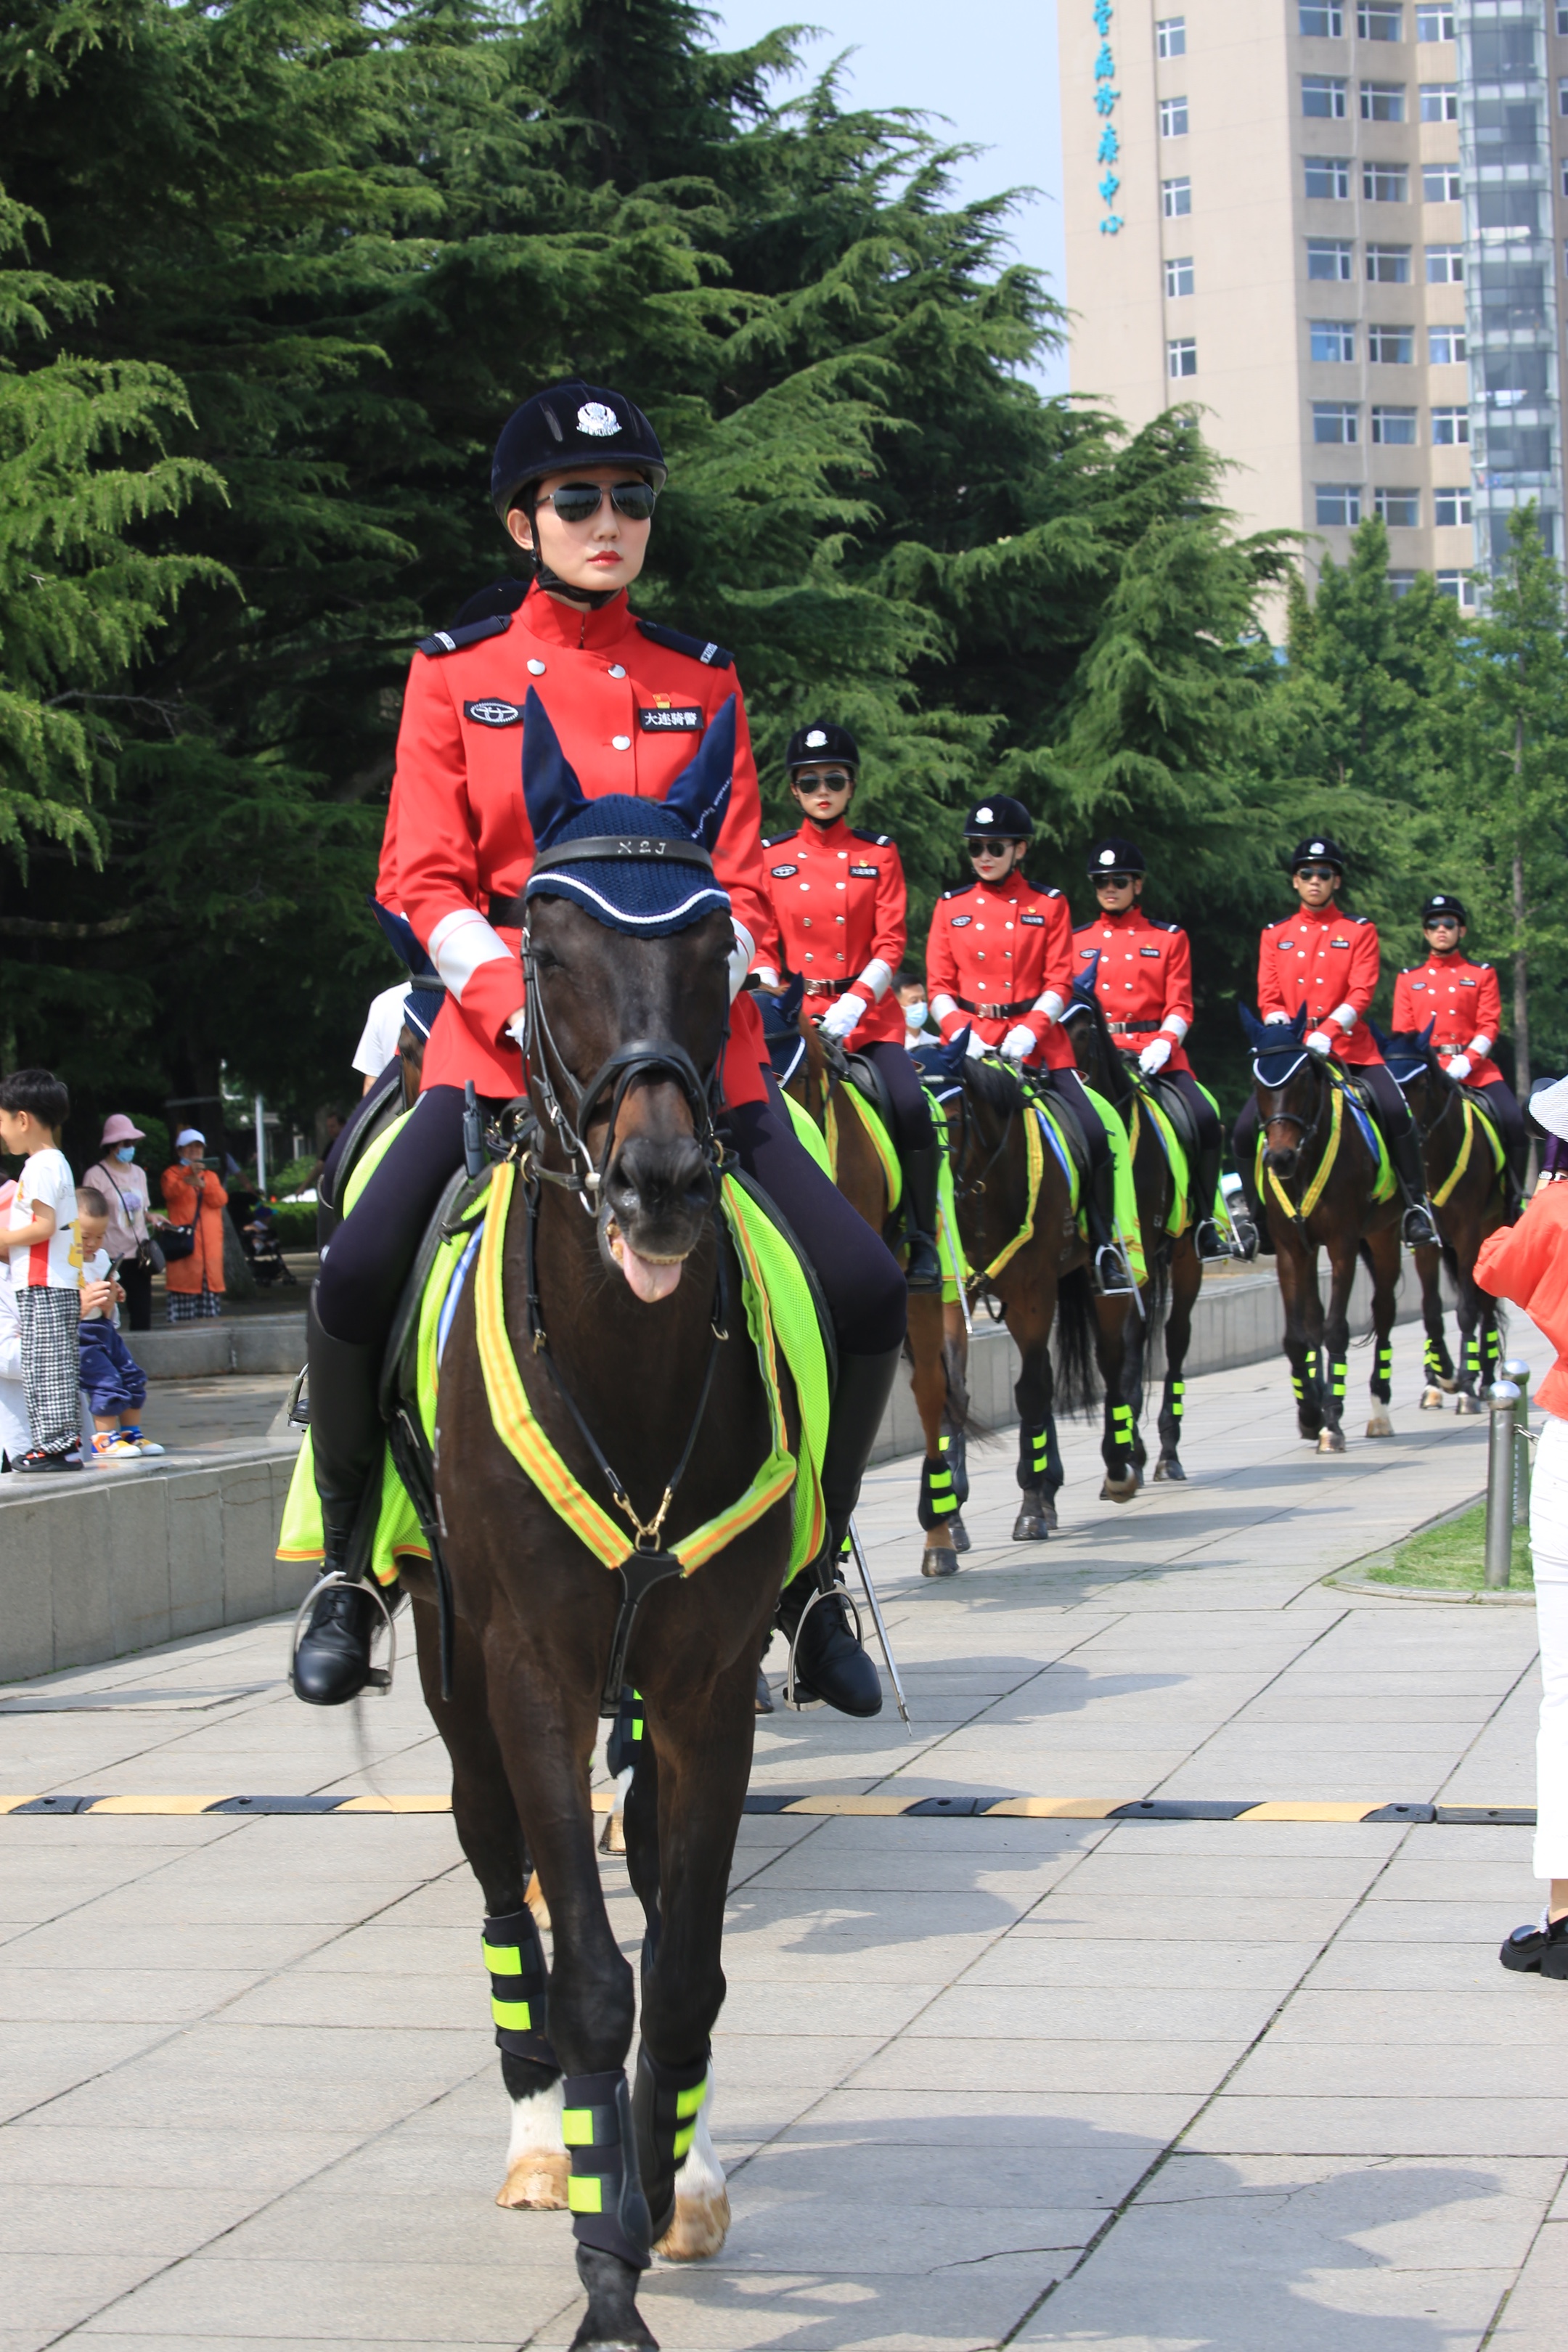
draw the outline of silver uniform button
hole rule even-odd
[[[530,658],[527,665],[529,672],[534,676],[545,675],[546,666],[544,662],[536,658]]]
[[[624,735],[616,735],[612,738],[612,747],[618,751],[623,751],[629,750],[631,745],[631,740],[629,736]]]
[[[609,667],[608,674],[611,677],[618,679],[624,678],[626,675],[625,666],[615,664]]]

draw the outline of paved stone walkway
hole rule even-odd
[[[1568,2274],[1568,1989],[1504,1976],[1495,1946],[1536,1904],[1526,1830],[1388,1825],[748,1818],[734,1870],[715,2124],[736,2215],[724,2255],[700,2269],[656,2265],[642,2305],[667,2352],[1069,2344],[1134,2352],[1453,2352],[1552,2341]],[[243,1819],[0,1818],[0,2352],[80,2338],[93,2351],[566,2346],[579,2314],[566,2219],[496,2210],[506,2123],[476,1948],[479,1900],[446,1816]],[[1321,1578],[1481,1489],[1485,1423],[1416,1414],[1417,1341],[1396,1338],[1396,1440],[1321,1461],[1295,1440],[1282,1365],[1206,1378],[1189,1391],[1188,1485],[1102,1507],[1090,1435],[1070,1435],[1063,1538],[1043,1549],[1011,1546],[1013,1440],[974,1458],[973,1549],[953,1584],[921,1582],[908,1465],[874,1473],[862,1517],[917,1719],[854,1727],[818,1711],[760,1725],[755,1784],[795,1790],[1532,1802],[1533,1618],[1528,1607],[1415,1603],[1337,1591]],[[300,1710],[280,1687],[280,1626],[219,1634],[0,1695],[0,1790],[443,1790],[447,1775],[409,1673],[359,1721]],[[640,1930],[618,1862],[606,1880],[629,1948]]]

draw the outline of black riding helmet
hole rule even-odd
[[[1427,899],[1421,911],[1421,919],[1424,928],[1436,917],[1450,917],[1460,926],[1468,927],[1468,914],[1462,902],[1450,894],[1434,893]]]
[[[1091,846],[1087,871],[1090,880],[1110,875],[1143,877],[1147,870],[1143,854],[1137,845],[1125,837],[1105,836]]]
[[[645,415],[621,394],[577,378],[546,388],[514,411],[499,436],[492,461],[490,499],[503,527],[512,508],[522,504],[535,534],[532,559],[536,582],[594,611],[610,603],[620,591],[567,587],[541,558],[537,545],[536,486],[546,476],[581,466],[622,462],[643,476],[657,495],[668,472],[658,437]]]
[[[1019,801],[1007,795],[992,795],[969,812],[963,828],[965,840],[979,837],[1004,841],[1033,839],[1034,824],[1029,810]]]
[[[858,772],[859,758],[857,741],[847,728],[828,720],[818,720],[796,730],[789,739],[784,763],[792,780],[795,771],[802,766],[837,762]]]
[[[1303,865],[1326,864],[1336,869],[1342,881],[1345,869],[1344,853],[1333,838],[1326,834],[1314,836],[1299,844],[1292,854],[1289,863],[1289,871],[1293,876]]]

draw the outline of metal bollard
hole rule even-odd
[[[1510,1381],[1500,1381],[1488,1387],[1486,1394],[1490,1414],[1485,1544],[1485,1582],[1488,1590],[1501,1590],[1509,1585],[1510,1575],[1517,1435],[1514,1417],[1521,1392]]]
[[[1520,1389],[1520,1398],[1516,1412],[1517,1442],[1513,1513],[1515,1526],[1528,1526],[1530,1516],[1531,1472],[1530,1431],[1530,1367],[1523,1360],[1513,1357],[1501,1365],[1501,1378]]]

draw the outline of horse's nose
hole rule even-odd
[[[1282,1176],[1287,1176],[1292,1172],[1296,1164],[1298,1154],[1295,1147],[1279,1149],[1269,1147],[1265,1153],[1265,1164]]]
[[[713,1199],[711,1167],[697,1142],[688,1135],[664,1139],[635,1134],[616,1152],[606,1177],[606,1196],[611,1212],[624,1230],[658,1228],[704,1215]]]

